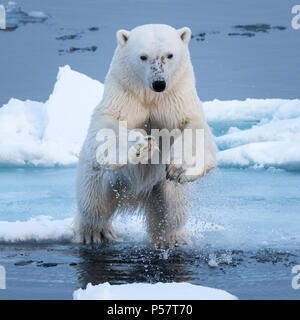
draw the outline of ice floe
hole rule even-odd
[[[231,167],[272,167],[293,170],[300,170],[300,100],[296,99],[292,100],[272,99],[248,99],[244,101],[214,101],[205,103],[204,105],[206,116],[212,127],[216,127],[222,123],[222,126],[227,123],[229,127],[225,134],[216,137],[216,141],[219,147],[218,162],[220,166]]]
[[[73,70],[68,66],[59,69],[56,83],[53,91],[49,98],[45,103],[30,101],[21,101],[16,99],[12,99],[0,109],[0,165],[17,166],[39,166],[72,165],[77,162],[79,152],[84,138],[88,128],[90,116],[93,110],[102,97],[103,87],[101,83]]]
[[[103,92],[103,84],[71,69],[68,65],[59,69],[57,80],[52,93],[46,102],[24,101],[13,98],[0,109],[0,166],[47,166],[71,166],[76,164],[81,146],[87,131],[92,111],[101,100]],[[300,170],[300,100],[268,99],[247,99],[243,101],[236,100],[224,101],[215,100],[203,103],[205,114],[216,136],[216,141],[220,150],[218,154],[218,162],[221,167],[256,167],[265,168],[272,167],[291,170]]]
[[[142,283],[137,283],[118,285],[110,285],[108,282],[93,286],[90,282],[85,289],[79,289],[73,292],[73,298],[76,300],[212,300],[235,300],[238,298],[223,290],[185,283],[158,283],[154,284]]]

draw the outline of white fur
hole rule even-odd
[[[196,92],[194,75],[188,48],[191,31],[186,27],[178,30],[166,25],[144,25],[130,31],[120,30],[117,34],[118,47],[115,52],[105,83],[103,99],[94,111],[87,136],[81,151],[78,167],[77,184],[77,201],[78,209],[75,221],[75,235],[76,241],[87,243],[101,243],[106,240],[117,240],[119,236],[112,227],[112,219],[114,214],[121,211],[132,211],[139,208],[145,211],[149,235],[153,244],[163,247],[189,243],[185,227],[188,216],[188,209],[184,182],[190,182],[210,171],[215,165],[216,146],[203,114],[201,103]],[[105,128],[113,129],[118,134],[119,121],[127,121],[127,130],[145,129],[145,125],[157,129],[204,129],[205,164],[201,171],[192,177],[185,175],[186,169],[184,165],[164,164],[153,165],[149,164],[129,164],[115,167],[110,171],[96,161],[96,151],[99,144],[96,139],[98,131]],[[166,80],[168,90],[158,93],[151,90],[152,81],[162,78]],[[151,141],[152,147],[151,152],[144,153],[144,157],[153,156],[155,141]],[[128,144],[128,148],[139,146],[133,142]],[[147,55],[147,62],[140,59],[141,55]],[[166,57],[173,53],[171,60]]]

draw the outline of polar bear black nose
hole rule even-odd
[[[159,92],[161,92],[165,90],[166,86],[166,82],[163,80],[158,80],[160,81],[155,81],[152,83],[152,87],[154,91]]]

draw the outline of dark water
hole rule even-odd
[[[99,284],[107,281],[113,284],[119,284],[135,282],[145,282],[149,283],[164,282],[180,282],[185,281],[195,284],[224,289],[242,299],[300,299],[300,291],[294,290],[291,285],[292,279],[291,269],[295,265],[300,263],[299,251],[288,251],[264,249],[255,252],[238,250],[230,251],[201,251],[193,249],[174,249],[167,252],[152,250],[142,245],[128,243],[120,245],[110,246],[97,249],[65,245],[17,245],[1,246],[0,257],[0,264],[5,266],[7,275],[6,290],[0,290],[0,299],[71,299],[73,291],[81,287],[85,289],[86,283]],[[218,266],[212,267],[209,262],[213,253],[220,261]]]

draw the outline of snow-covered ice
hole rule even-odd
[[[38,216],[25,221],[16,221],[12,222],[6,221],[0,221],[0,242],[10,243],[15,242],[26,242],[30,241],[43,242],[56,241],[54,242],[69,241],[72,237],[72,230],[71,226],[73,218],[68,218],[60,220],[56,220],[51,217],[47,216]]]
[[[272,167],[299,171],[300,167],[300,146],[299,142],[300,134],[300,100],[296,99],[292,100],[272,99],[248,99],[244,101],[221,101],[217,100],[205,103],[204,105],[206,117],[213,127],[218,127],[218,125],[231,124],[226,133],[216,137],[216,141],[221,151],[218,155],[218,161],[219,165],[224,166],[247,167],[251,166],[258,167]]]
[[[68,65],[59,70],[56,83],[53,92],[45,103],[30,101],[21,101],[16,99],[12,99],[0,109],[0,164],[11,166],[23,166],[28,165],[39,166],[72,165],[77,162],[78,155],[89,124],[90,115],[102,96],[103,86],[100,82],[93,80],[82,74],[72,70]]]
[[[226,101],[222,101],[215,99],[215,100],[207,102],[204,105],[205,114],[208,121],[213,122],[222,122],[227,121],[242,120],[246,121],[253,120],[259,121],[263,119],[267,120],[278,119],[287,119],[300,117],[300,107],[299,109],[300,100],[296,99],[291,100],[283,99],[247,99],[243,101],[239,100]]]
[[[57,219],[49,216],[39,215],[24,221],[0,221],[0,243],[11,243],[24,242],[28,243],[37,242],[53,242],[57,243],[66,242],[71,242],[73,238],[73,218]],[[146,228],[143,219],[139,218],[135,215],[129,216],[119,216],[115,218],[114,225],[120,233],[124,236],[124,240],[134,241],[144,241],[146,237]],[[188,228],[194,237],[201,237],[201,232],[205,232],[223,230],[223,227],[216,224],[210,223],[203,221],[196,221],[195,217],[190,219]]]
[[[120,285],[110,285],[109,283],[105,283],[93,286],[90,282],[85,289],[78,289],[73,294],[73,298],[76,300],[213,300],[235,300],[238,298],[223,290],[185,283],[158,283],[154,284],[140,283],[136,283]]]
[[[76,164],[81,146],[87,131],[91,114],[96,105],[100,102],[103,92],[103,84],[65,66],[60,68],[54,89],[48,100],[44,103],[27,100],[23,101],[13,98],[0,109],[0,166],[67,166]],[[229,167],[272,167],[293,170],[300,170],[300,146],[298,142],[300,137],[300,100],[266,99],[248,99],[244,101],[222,101],[216,100],[203,103],[204,109],[207,118],[216,136],[216,141],[220,149],[218,156],[218,162],[220,166]]]

